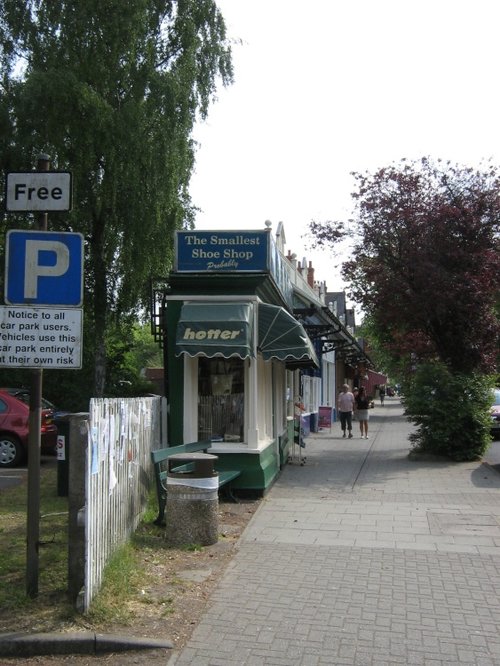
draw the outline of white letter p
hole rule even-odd
[[[69,267],[70,259],[69,249],[64,243],[57,241],[31,240],[26,240],[26,247],[25,264],[24,299],[36,299],[38,294],[38,277],[58,277],[66,273]],[[49,252],[55,255],[55,262],[51,265],[39,265],[39,256],[41,252]]]

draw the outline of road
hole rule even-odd
[[[23,467],[0,469],[0,491],[13,487],[18,485],[27,479],[27,472],[28,474],[27,466],[21,466]],[[57,465],[57,460],[55,456],[47,456],[41,455],[41,466]]]

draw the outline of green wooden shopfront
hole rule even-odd
[[[293,441],[297,406],[302,401],[305,381],[319,386],[321,382],[321,356],[325,349],[324,325],[322,337],[308,335],[305,329],[314,330],[310,323],[311,303],[300,303],[299,294],[293,283],[290,264],[280,251],[269,229],[252,231],[180,231],[176,233],[175,262],[162,297],[162,319],[165,361],[166,393],[169,407],[168,424],[168,445],[211,439],[211,452],[218,456],[218,469],[238,469],[242,472],[233,487],[263,494],[271,485],[288,459]],[[294,312],[307,311],[308,318],[294,317]],[[315,312],[330,319],[318,305]]]

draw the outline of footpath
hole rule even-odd
[[[482,462],[456,463],[432,459],[410,460],[408,435],[412,432],[397,398],[386,398],[384,407],[377,405],[370,413],[369,440],[359,438],[359,425],[354,423],[353,439],[342,439],[339,424],[307,439],[304,465],[288,464],[241,536],[239,550],[212,597],[210,606],[184,649],[169,656],[168,666],[385,666],[397,664],[500,666],[500,476],[494,451]]]

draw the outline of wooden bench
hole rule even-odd
[[[211,447],[213,443],[209,440],[203,440],[151,451],[151,458],[154,468],[155,479],[159,509],[158,518],[153,522],[158,525],[164,525],[166,520],[164,520],[167,496],[167,489],[168,461],[170,457],[177,454],[202,452],[206,453]],[[217,470],[218,476],[219,488],[225,486],[240,475],[242,471],[236,470]],[[192,471],[193,466],[191,462],[183,465],[177,466],[170,471],[178,472],[187,472]],[[229,489],[229,494],[232,499],[236,499],[231,494]]]

